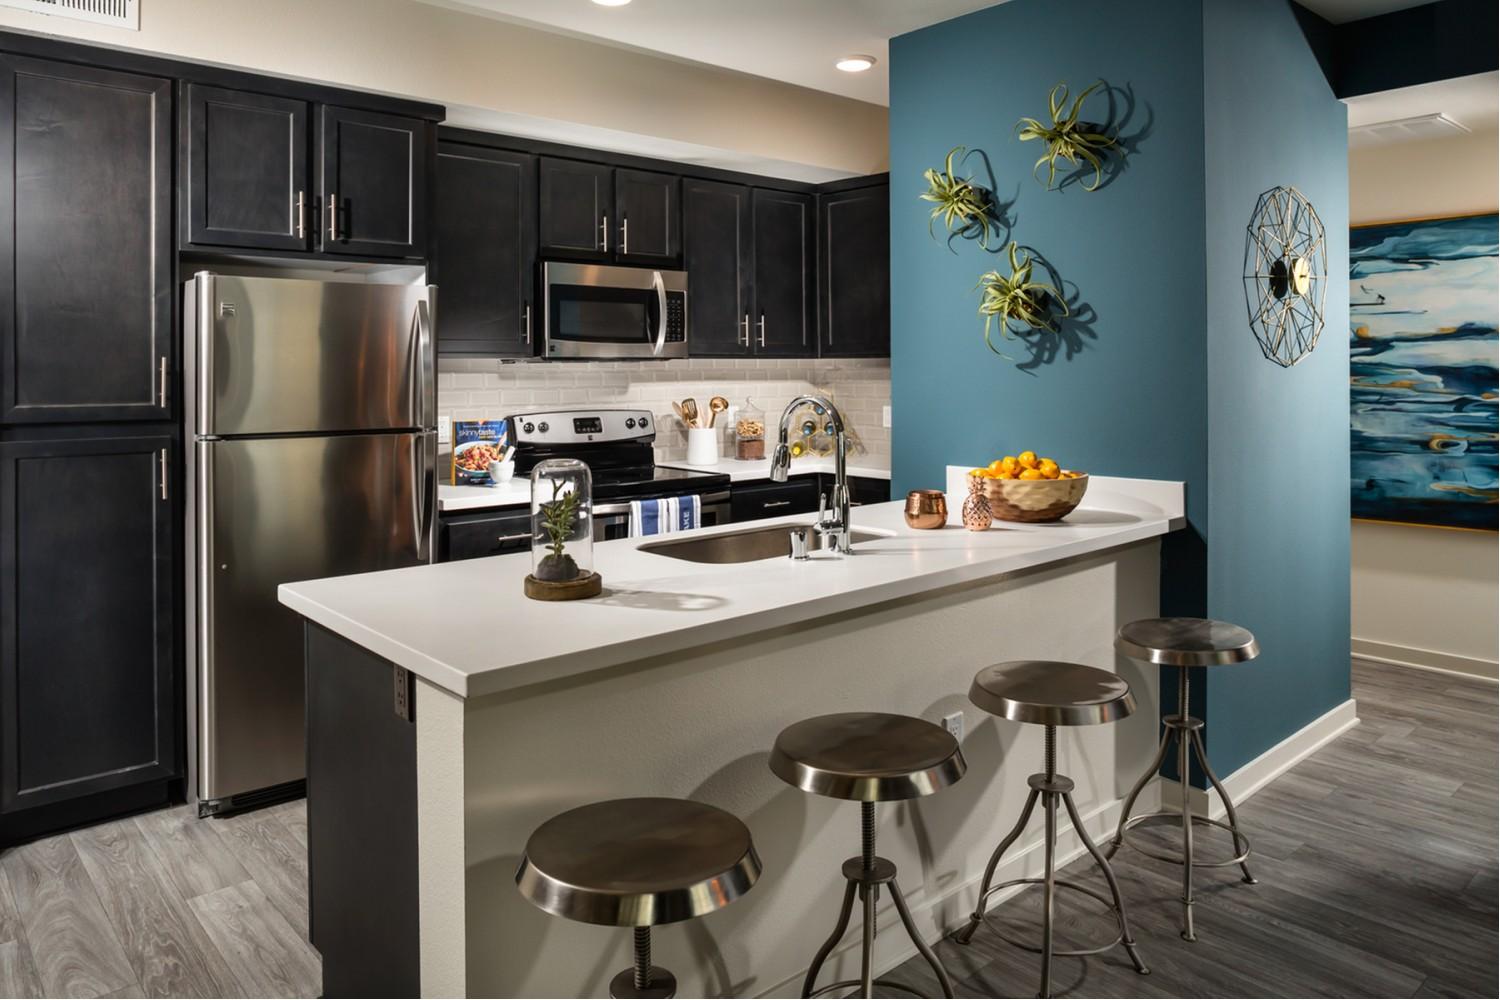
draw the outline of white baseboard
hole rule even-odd
[[[1331,710],[1221,780],[1232,801],[1240,805],[1271,781],[1358,723],[1355,700],[1350,699]],[[1218,796],[1210,790],[1189,787],[1189,801],[1195,814],[1221,820],[1226,811]],[[1181,787],[1178,782],[1163,778],[1160,783],[1162,808],[1176,808],[1181,800]]]
[[[926,943],[933,944],[966,924],[977,902],[982,874],[948,889],[935,898],[907,898],[915,922]],[[1044,866],[1041,809],[1034,811],[1021,847],[1012,847],[995,873],[995,882],[1042,875]],[[879,915],[874,965],[877,970],[889,970],[918,954],[888,900],[883,899]],[[859,978],[860,918],[857,907],[844,943],[828,957],[818,981],[825,984],[843,979]],[[1080,811],[1091,839],[1103,850],[1118,826],[1123,798]],[[1065,814],[1060,809],[1056,865],[1060,869],[1086,853]],[[805,969],[757,994],[761,997],[799,996]],[[1146,785],[1133,810],[1133,815],[1160,809],[1159,781]],[[1004,900],[1026,889],[1023,885],[992,896],[989,909],[1002,904]]]
[[[1353,656],[1385,664],[1500,682],[1500,663],[1492,660],[1354,637],[1351,641],[1351,651]]]

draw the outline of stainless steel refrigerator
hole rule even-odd
[[[189,756],[200,816],[295,795],[305,775],[302,620],[277,602],[277,587],[285,582],[409,566],[431,561],[435,528],[437,449],[432,286],[234,276],[199,271],[186,286],[185,329],[188,417],[195,438],[188,462],[188,488],[194,499],[189,522],[191,629]]]

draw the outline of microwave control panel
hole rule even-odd
[[[665,343],[682,343],[686,342],[685,321],[685,305],[686,293],[681,291],[668,291],[666,298],[667,299]]]

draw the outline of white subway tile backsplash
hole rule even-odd
[[[656,444],[658,461],[681,461],[686,455],[686,435],[673,411],[672,402],[690,396],[704,409],[710,396],[723,394],[732,406],[744,407],[747,397],[773,421],[791,399],[806,392],[826,392],[837,403],[864,450],[857,460],[864,465],[889,466],[891,432],[881,426],[881,408],[890,401],[889,362],[882,359],[674,359],[663,362],[588,362],[514,363],[493,359],[440,359],[438,380],[439,414],[461,420],[494,419],[543,407],[634,407],[654,413],[659,431]],[[726,420],[724,447],[727,453],[729,428]]]

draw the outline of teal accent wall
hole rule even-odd
[[[895,39],[891,43],[893,494],[941,483],[945,464],[982,462],[1028,447],[1093,473],[1186,481],[1190,526],[1163,545],[1163,610],[1240,620],[1259,634],[1267,653],[1256,664],[1214,672],[1191,708],[1206,717],[1215,769],[1228,773],[1348,697],[1348,570],[1346,281],[1347,171],[1344,116],[1286,0],[1013,0]],[[1020,243],[1034,247],[1054,266],[1083,322],[1071,322],[1040,364],[1022,341],[996,341],[1014,360],[997,358],[984,346],[975,285],[981,272],[1009,263],[966,240],[929,239],[922,174],[957,144],[984,151]],[[1247,326],[1240,278],[1245,227],[1260,190],[1293,183],[1314,200],[1330,237],[1327,325],[1315,356],[1289,371],[1263,360]],[[1045,118],[1048,89],[1064,80],[1075,90],[1105,79],[1132,148],[1121,171],[1097,191],[1046,191],[1030,174],[1041,144],[1016,141],[1013,124],[1023,115]],[[985,178],[983,161],[972,155],[963,168]],[[1017,657],[1043,655],[1044,647],[1006,649]],[[1085,108],[1097,116],[1109,103],[1096,95]],[[1176,692],[1162,685],[1169,711]]]
[[[1209,671],[1206,737],[1216,771],[1231,772],[1350,697],[1349,512],[1348,201],[1347,117],[1301,34],[1294,12],[1285,0],[1207,0],[1204,4],[1204,73],[1206,173],[1206,258],[1208,265],[1208,397],[1209,616],[1243,624],[1258,635],[1264,654],[1251,664]],[[1296,186],[1315,206],[1326,232],[1329,277],[1324,330],[1316,349],[1289,370],[1265,362],[1248,332],[1241,281],[1245,224],[1259,194],[1278,184]]]

